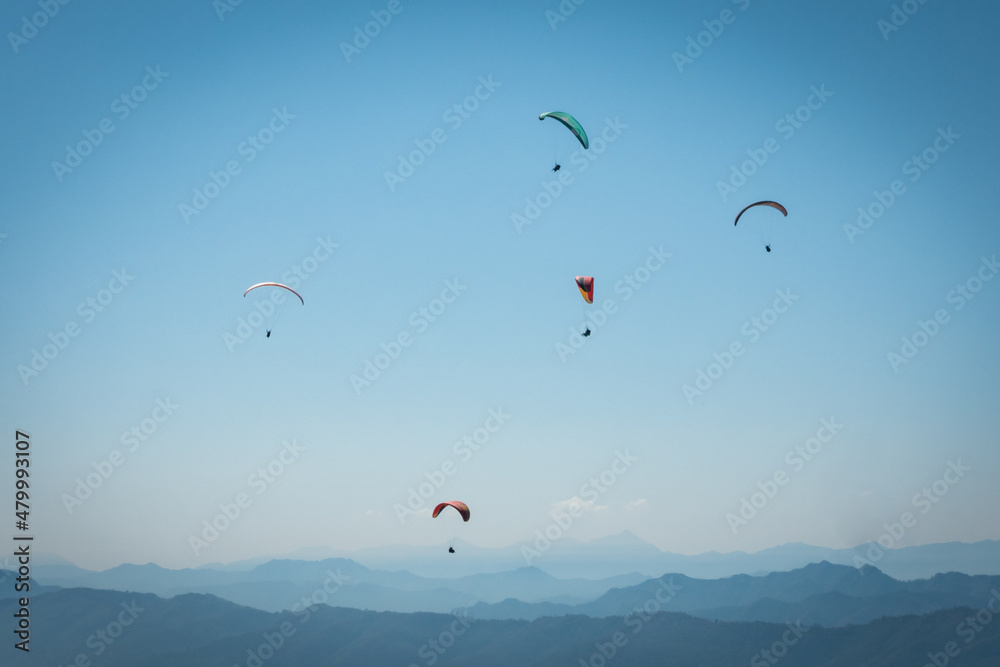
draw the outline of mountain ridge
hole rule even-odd
[[[514,664],[525,667],[547,667],[554,664],[624,664],[640,667],[662,665],[666,655],[675,667],[726,667],[764,659],[765,651],[782,648],[782,667],[833,667],[920,664],[957,641],[956,630],[975,610],[966,608],[875,620],[871,623],[831,629],[797,624],[715,622],[670,611],[632,618],[571,616],[524,621],[484,621],[443,614],[370,612],[319,605],[295,612],[270,613],[239,606],[209,595],[186,594],[167,600],[152,595],[83,589],[67,589],[40,595],[33,601],[48,610],[34,620],[35,641],[31,646],[33,664],[80,664],[100,656],[100,665],[138,667],[252,665],[309,667],[316,665],[383,667],[411,664],[433,664],[437,667],[499,667]],[[1000,624],[993,622],[960,646],[962,667],[993,667],[1000,652]],[[0,615],[13,614],[15,601],[0,599]],[[124,617],[130,622],[103,634]]]

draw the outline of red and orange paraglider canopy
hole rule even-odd
[[[452,507],[460,513],[464,521],[468,522],[470,518],[470,509],[465,503],[458,501],[446,501],[448,502],[443,502],[437,505],[433,511],[432,518],[436,518],[445,507]]]
[[[594,296],[594,278],[591,276],[576,276],[575,281],[583,297],[588,304],[592,304]]]
[[[736,226],[741,216],[749,209],[758,206],[768,206],[774,208],[779,211],[785,216],[787,217],[788,213],[784,206],[777,202],[768,200],[760,201],[749,205],[740,211],[734,222],[734,226]]]

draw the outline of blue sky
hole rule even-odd
[[[402,1],[390,21],[356,53],[343,50],[390,3],[246,2],[221,15],[212,2],[66,4],[29,38],[12,40],[40,5],[18,0],[1,11],[4,151],[0,196],[0,270],[3,276],[0,393],[4,431],[32,433],[32,516],[38,547],[94,568],[139,561],[189,567],[320,545],[342,548],[461,539],[492,547],[529,539],[576,496],[584,503],[567,536],[585,540],[627,529],[663,549],[684,553],[759,549],[794,541],[844,548],[874,540],[907,510],[918,517],[901,544],[998,538],[996,333],[1000,282],[987,280],[970,301],[952,295],[1000,251],[994,212],[998,106],[994,8],[927,3],[889,33],[893,3],[693,2],[683,6],[591,0],[557,23],[558,2],[475,3]],[[306,304],[289,303],[242,343],[229,343],[263,291],[241,297],[248,285],[294,275]],[[559,355],[572,327],[610,298],[614,311],[574,355]],[[416,515],[400,520],[395,506],[450,462],[455,467]],[[788,481],[737,531],[726,517],[782,471]],[[199,551],[190,540],[242,493],[251,501],[217,538]],[[940,309],[948,319],[906,365],[888,359]],[[351,381],[400,333],[411,342],[368,387]],[[683,390],[737,341],[745,351],[698,397]],[[844,229],[896,182],[906,189],[862,235]],[[501,409],[511,416],[477,451],[461,456],[453,446]],[[786,454],[816,435],[826,418],[844,426],[800,468]],[[566,129],[537,115],[553,109],[573,113],[592,136],[586,155]],[[595,498],[585,483],[607,469],[621,450],[638,460]],[[468,501],[474,521],[430,520],[427,506],[450,498]],[[767,160],[724,200],[717,185],[767,145]],[[35,376],[20,369],[72,323],[80,328]],[[435,150],[391,189],[385,174],[436,135]],[[925,514],[913,499],[958,461],[970,471],[946,481]],[[196,216],[182,210],[229,164],[229,180]],[[102,138],[70,173],[55,166],[86,134]],[[75,489],[118,451],[120,464],[82,501]],[[753,318],[768,317],[779,291],[796,299],[755,341]],[[457,282],[457,297],[425,328],[419,314]],[[644,277],[651,248],[671,257],[631,294],[624,276]],[[580,274],[596,276],[596,306],[586,307],[572,282]],[[264,484],[259,475],[293,439],[300,449]],[[790,215],[759,207],[731,225],[741,207],[764,198],[782,201]],[[554,161],[562,163],[563,188],[550,204],[544,197]],[[121,436],[144,420],[149,434],[132,452]],[[531,225],[516,228],[528,200],[547,204]],[[677,58],[701,32],[702,52],[678,68]],[[121,271],[135,277],[118,294],[101,293]],[[908,162],[927,151],[936,160],[917,174]],[[796,112],[809,117],[790,133],[781,120]],[[759,232],[769,227],[773,253],[765,253]],[[88,297],[111,302],[89,316]],[[157,401],[178,405],[167,417]]]

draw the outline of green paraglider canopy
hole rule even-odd
[[[569,113],[555,111],[557,112],[546,112],[539,115],[539,120],[543,120],[548,116],[558,121],[570,129],[580,142],[585,149],[589,149],[589,141],[586,132],[577,120]]]

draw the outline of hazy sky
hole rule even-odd
[[[1000,238],[995,215],[1000,71],[995,35],[1000,9],[990,3],[904,3],[911,16],[884,2],[568,2],[524,0],[504,3],[410,0],[363,2],[115,2],[60,5],[14,0],[0,8],[3,148],[0,195],[0,403],[4,437],[0,502],[11,504],[15,430],[31,432],[31,520],[37,548],[94,568],[153,561],[170,568],[228,561],[315,545],[343,548],[462,539],[487,547],[531,539],[559,508],[577,508],[566,534],[582,541],[628,529],[666,551],[755,550],[793,541],[843,548],[875,540],[906,511],[914,515],[900,544],[1000,538],[997,431]],[[287,281],[304,297],[264,319],[269,291],[242,292],[262,281]],[[553,109],[573,113],[591,135],[586,153],[559,122],[536,117]],[[428,517],[434,502],[468,501],[473,521]],[[414,515],[398,513],[424,482],[438,485]],[[789,217],[762,206],[731,224],[741,207],[766,198],[784,203]],[[585,305],[572,279],[596,276],[596,304]],[[737,522],[743,498],[760,506],[744,525]],[[570,338],[590,312],[592,337]],[[207,541],[204,521],[226,528]]]

